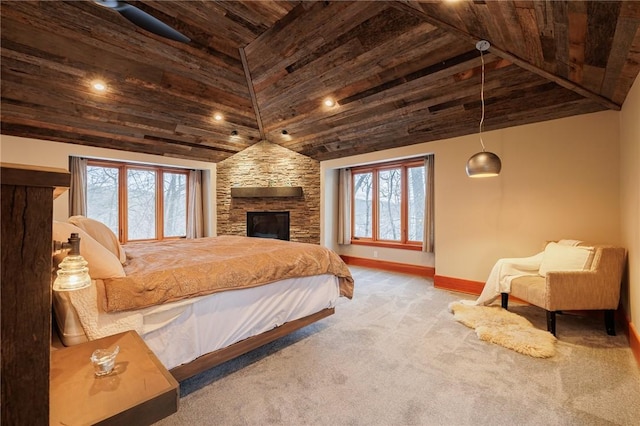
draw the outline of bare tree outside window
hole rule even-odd
[[[119,168],[87,166],[87,217],[95,219],[103,223],[107,226],[117,235],[119,235],[119,201],[118,197],[119,177]]]
[[[183,174],[164,172],[163,177],[164,234],[165,237],[177,237],[186,235],[186,219],[187,175]]]
[[[399,241],[401,237],[401,200],[402,190],[401,169],[396,169],[383,170],[379,171],[378,188],[379,212],[379,222],[378,233],[379,239],[384,240]]]
[[[150,240],[186,237],[188,176],[188,171],[158,166],[121,163],[104,160],[91,160],[87,166],[87,216],[105,223],[118,237],[122,243],[135,240]]]
[[[353,193],[354,195],[354,237],[368,238],[372,238],[372,219],[373,185],[373,175],[370,171],[369,173],[359,173],[353,175],[354,189]]]
[[[423,238],[426,188],[425,187],[425,169],[423,165],[419,167],[411,167],[407,169],[409,185],[408,188],[408,241],[418,241],[422,242]]]
[[[427,202],[425,164],[424,158],[413,158],[385,163],[371,164],[351,168],[352,178],[352,244],[367,245],[414,250],[421,250],[425,226],[424,222]]]
[[[152,170],[143,170],[129,169],[127,172],[127,207],[128,217],[127,224],[128,240],[152,239],[156,239],[156,172]]]

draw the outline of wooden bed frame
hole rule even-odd
[[[181,382],[200,373],[266,344],[335,313],[335,308],[328,308],[302,318],[285,323],[278,327],[258,335],[250,337],[226,347],[203,355],[190,362],[171,369],[170,372],[177,381]]]

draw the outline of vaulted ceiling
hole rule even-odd
[[[136,1],[128,2],[191,38],[188,43],[169,40],[141,29],[115,11],[91,1],[1,1],[1,131],[5,134],[214,162],[220,161],[264,139],[319,160],[323,160],[475,133],[480,121],[481,58],[475,42],[484,39],[492,43],[485,55],[485,131],[608,109],[619,110],[640,69],[640,2],[632,1],[287,1]],[[89,83],[98,79],[108,84],[105,93],[95,93]],[[322,102],[329,97],[337,103],[330,108]]]

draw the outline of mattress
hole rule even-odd
[[[227,291],[130,312],[118,316],[127,315],[142,322],[139,331],[144,341],[168,370],[193,360],[202,355],[270,330],[283,324],[335,306],[340,294],[338,278],[330,274],[299,278],[292,278],[257,287]],[[66,292],[54,292],[53,303],[55,319],[63,345],[69,346],[87,341],[84,327],[74,307],[72,297]],[[99,312],[98,316],[114,315]]]

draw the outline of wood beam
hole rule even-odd
[[[617,111],[622,110],[620,105],[571,81],[540,68],[515,55],[508,52],[492,44],[489,51],[494,54],[513,63],[522,68],[559,85],[599,104],[609,109]],[[462,39],[467,40],[475,45],[481,39],[465,32],[447,23],[426,14],[416,2],[399,0],[395,3],[395,7],[422,18],[426,22],[448,31]]]
[[[265,134],[255,92],[247,60],[246,55],[244,48],[239,48],[240,55],[247,82],[247,84],[255,113],[256,119],[258,126],[261,140],[266,140]]]

